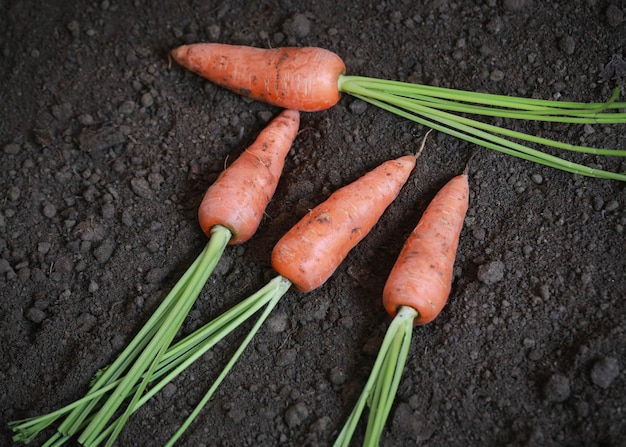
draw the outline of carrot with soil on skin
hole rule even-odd
[[[113,443],[130,415],[142,400],[142,395],[154,374],[163,375],[185,359],[171,360],[168,348],[228,244],[240,244],[252,237],[260,224],[266,207],[274,193],[284,166],[284,161],[299,130],[300,114],[295,110],[284,110],[261,131],[254,143],[229,166],[207,190],[200,206],[198,216],[202,230],[211,238],[202,252],[169,293],[148,321],[113,363],[98,373],[84,398],[53,413],[8,424],[16,433],[14,440],[27,442],[60,417],[67,416],[47,444],[59,446],[81,431],[78,441],[86,446],[94,446],[103,441],[104,435],[110,436],[106,445]],[[122,415],[112,425],[106,426],[127,397],[133,396]],[[164,369],[162,361],[168,359]]]
[[[268,49],[212,43],[180,46],[171,52],[171,56],[177,63],[223,87],[248,97],[282,107],[296,109],[303,111],[317,111],[326,109],[336,104],[341,97],[337,87],[339,75],[345,72],[345,66],[340,57],[330,51],[312,47],[297,48],[293,47]]]
[[[511,130],[466,117],[472,115],[513,119],[596,125],[626,123],[626,113],[618,110],[626,108],[626,102],[618,102],[619,88],[605,103],[586,103],[536,99],[474,92],[359,76],[346,75],[346,66],[340,57],[331,51],[316,47],[288,47],[269,49],[214,43],[196,43],[177,47],[170,52],[170,57],[182,66],[233,92],[274,105],[304,111],[319,111],[334,106],[339,100],[342,93],[346,93],[401,117],[480,146],[568,172],[594,177],[626,181],[626,173],[616,173],[569,161],[517,142],[519,140],[563,150],[602,156],[626,156],[626,150],[614,150],[575,145]]]
[[[468,173],[463,173],[449,181],[435,196],[423,214],[418,224],[406,240],[386,282],[383,292],[383,301],[385,309],[393,318],[385,336],[369,378],[353,410],[335,443],[335,447],[348,446],[365,405],[369,404],[370,410],[364,441],[364,446],[377,446],[396,394],[409,351],[413,327],[431,322],[443,309],[451,290],[455,258],[461,231],[469,203]]]
[[[266,127],[251,146],[246,149],[218,178],[208,189],[199,207],[198,217],[201,228],[208,235],[217,224],[227,227],[233,235],[228,244],[240,244],[250,239],[257,230],[269,202],[273,196],[283,170],[285,158],[298,132],[300,119],[298,110],[285,110]]]

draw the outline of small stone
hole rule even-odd
[[[284,22],[282,27],[282,31],[288,36],[294,36],[300,38],[307,36],[310,32],[311,28],[311,24],[306,14],[300,13],[296,13]]]
[[[145,92],[141,97],[140,101],[142,106],[145,107],[149,107],[153,105],[154,103],[154,99],[151,93],[149,92]]]
[[[336,367],[335,367],[330,370],[328,375],[330,382],[334,384],[335,385],[340,385],[344,383],[346,379],[346,375],[345,374],[340,368]]]
[[[122,103],[119,107],[118,111],[123,114],[125,115],[129,115],[133,113],[135,107],[135,103],[132,101],[128,100],[123,102]]]
[[[501,261],[497,260],[482,265],[478,267],[477,277],[483,284],[490,285],[496,283],[503,279],[504,275],[505,266]]]
[[[543,178],[541,174],[536,173],[531,175],[531,179],[534,183],[538,184],[542,184],[543,182]]]
[[[624,13],[616,4],[612,4],[607,7],[605,14],[606,14],[607,22],[611,27],[616,27],[620,25],[624,22],[625,18]]]
[[[5,154],[14,155],[18,154],[20,152],[21,148],[20,144],[14,143],[9,143],[4,146],[3,150]]]
[[[394,432],[416,441],[420,444],[426,441],[432,436],[435,431],[435,426],[422,414],[418,411],[413,411],[408,403],[403,402],[398,405],[393,418],[392,425]]]
[[[618,209],[619,207],[619,203],[617,200],[613,199],[610,199],[604,206],[604,210],[609,211],[614,211]]]
[[[276,366],[282,367],[290,365],[294,363],[297,356],[297,353],[295,349],[287,349],[283,351],[282,351],[279,356],[276,362]]]
[[[568,55],[570,55],[574,54],[576,46],[576,42],[575,41],[571,36],[567,35],[567,36],[562,37],[559,42],[559,47],[562,51]]]
[[[265,324],[268,330],[273,333],[278,333],[282,332],[286,330],[288,326],[288,315],[285,313],[277,313],[272,315],[267,319]]]
[[[143,178],[133,178],[130,182],[132,191],[139,196],[143,198],[150,199],[154,196],[147,180]]]
[[[105,239],[93,252],[94,256],[98,262],[102,264],[108,261],[112,255],[113,251],[114,251],[115,245],[110,239]]]
[[[72,105],[68,103],[64,103],[62,104],[54,105],[51,109],[52,115],[57,119],[61,121],[65,121],[72,117],[73,111]]]
[[[221,33],[221,29],[219,25],[213,24],[211,25],[210,25],[205,28],[205,32],[211,41],[215,41],[219,39]]]
[[[595,361],[590,373],[590,376],[593,383],[598,386],[605,389],[609,387],[614,380],[619,375],[620,369],[619,363],[617,359],[612,357],[602,357]]]
[[[504,72],[498,69],[494,69],[490,74],[490,75],[489,79],[494,82],[498,82],[503,80],[505,76]]]
[[[42,210],[43,215],[48,218],[51,218],[55,216],[57,212],[57,209],[55,205],[50,203],[46,203],[48,204],[45,204]]]
[[[364,101],[359,99],[355,99],[349,106],[349,108],[352,113],[356,115],[359,115],[365,112],[367,108],[367,103]]]
[[[563,402],[568,399],[571,393],[570,383],[568,378],[563,375],[559,374],[553,374],[546,383],[543,390],[545,398],[550,402],[557,403]]]
[[[14,201],[18,200],[21,194],[21,191],[19,187],[15,186],[10,186],[12,187],[9,187],[7,192],[7,196],[9,200]]]
[[[51,248],[52,244],[48,242],[39,242],[37,248],[38,252],[42,254],[47,254]]]
[[[41,323],[46,317],[46,313],[42,310],[35,307],[30,307],[32,308],[27,309],[25,313],[25,317],[30,321],[37,324]]]
[[[298,426],[308,417],[309,413],[308,409],[302,401],[291,406],[286,410],[285,415],[285,421],[289,428],[293,428]]]

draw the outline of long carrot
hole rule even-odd
[[[364,77],[344,75],[347,67],[339,56],[325,49],[314,47],[291,47],[268,49],[213,43],[198,43],[174,48],[170,54],[177,63],[221,86],[240,94],[275,105],[305,111],[317,111],[331,107],[339,101],[342,91],[414,122],[496,151],[569,172],[595,177],[626,181],[626,174],[597,169],[586,165],[574,163],[519,143],[515,140],[520,140],[565,150],[598,155],[626,156],[626,150],[612,150],[573,145],[506,129],[468,118],[464,115],[495,116],[513,119],[588,124],[626,123],[626,113],[615,111],[626,108],[626,102],[617,102],[618,88],[606,103],[581,103],[523,98],[472,92]]]
[[[246,241],[255,233],[262,219],[263,213],[277,186],[284,164],[284,160],[297,134],[299,126],[299,111],[285,110],[262,130],[253,144],[234,162],[230,165],[208,189],[201,204],[198,215],[201,227],[210,238],[204,250],[170,292],[153,315],[125,349],[110,366],[98,373],[84,398],[56,412],[22,421],[9,423],[16,433],[13,439],[27,442],[60,417],[67,415],[48,445],[59,446],[80,431],[79,442],[87,446],[98,445],[103,439],[103,435],[110,435],[107,445],[111,445],[138,404],[153,374],[163,374],[162,361],[169,358],[166,354],[174,337],[221,256],[227,244],[238,244]],[[113,415],[127,397],[133,395],[132,399],[116,422],[107,427]]]
[[[366,385],[351,414],[336,441],[335,446],[348,446],[366,403],[371,407],[364,442],[365,446],[377,446],[394,399],[407,358],[414,324],[424,324],[430,322],[440,313],[448,298],[451,288],[456,251],[465,215],[468,208],[469,188],[467,174],[462,174],[449,181],[437,194],[427,208],[419,222],[406,241],[388,278],[383,291],[383,302],[387,311],[393,318],[384,339]]]
[[[345,72],[345,66],[340,57],[329,51],[313,47],[295,48],[262,49],[253,47],[206,43],[181,46],[171,52],[172,58],[180,64],[221,86],[243,95],[281,107],[297,109],[303,111],[317,111],[326,109],[336,104],[340,98],[337,83],[340,75]]]

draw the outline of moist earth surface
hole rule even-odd
[[[0,159],[0,335],[0,385],[1,445],[13,445],[6,422],[52,411],[83,396],[93,375],[116,357],[207,243],[195,217],[203,192],[242,150],[280,109],[246,99],[211,84],[168,60],[168,51],[184,43],[207,41],[263,46],[321,46],[339,54],[352,74],[484,92],[568,101],[604,102],[625,81],[626,2],[598,0],[541,2],[529,0],[335,1],[57,1],[7,0],[0,3]],[[443,313],[432,323],[415,328],[407,365],[381,441],[384,446],[463,446],[468,445],[619,446],[626,440],[626,190],[623,183],[569,174],[478,147],[433,131],[410,179],[371,233],[346,258],[327,284],[308,294],[288,292],[215,395],[178,444],[188,446],[324,446],[332,444],[363,387],[389,322],[380,299],[385,280],[405,239],[438,189],[470,161],[470,206],[458,248],[452,292]],[[345,95],[333,109],[302,115],[301,130],[286,161],[285,172],[255,238],[241,246],[229,246],[181,329],[181,336],[202,325],[263,285],[273,276],[269,258],[273,245],[296,221],[335,190],[388,159],[416,151],[427,129]],[[244,335],[244,326],[199,360],[130,418],[117,443],[121,446],[162,446],[192,410]],[[575,144],[625,149],[624,126],[544,124],[492,119],[495,124]],[[617,158],[563,154],[571,160],[614,171],[626,172],[626,163]],[[31,445],[42,445],[52,428],[44,431]],[[364,423],[356,430],[355,445],[363,439]]]

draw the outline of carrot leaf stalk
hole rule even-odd
[[[335,447],[349,446],[354,432],[366,405],[370,408],[369,415],[363,446],[378,446],[382,431],[391,409],[408,355],[411,342],[414,320],[417,316],[417,311],[411,307],[402,306],[388,328],[367,382],[360,396],[342,430],[334,443]]]
[[[364,77],[340,75],[338,82],[339,90],[399,116],[466,141],[513,156],[568,172],[593,177],[626,181],[626,173],[616,173],[572,162],[512,140],[518,140],[568,151],[603,156],[626,156],[626,150],[615,150],[573,145],[503,128],[456,114],[488,116],[515,119],[580,124],[609,124],[626,123],[626,113],[615,110],[626,108],[626,102],[616,102],[620,92],[617,88],[606,103],[595,103],[564,102],[481,93]]]
[[[15,433],[13,440],[28,442],[63,415],[68,414],[58,428],[58,434],[52,438],[56,440],[60,434],[65,440],[84,429],[79,440],[88,447],[102,430],[113,414],[128,396],[135,395],[126,412],[118,423],[120,428],[147,385],[175,335],[215,267],[232,235],[226,227],[216,225],[205,248],[165,298],[151,317],[115,361],[96,375],[85,397],[69,405],[49,414],[9,423]],[[107,401],[100,406],[97,413],[92,414],[104,396],[108,395]],[[109,445],[113,443],[115,436],[109,440]],[[49,445],[62,445],[57,443]]]

